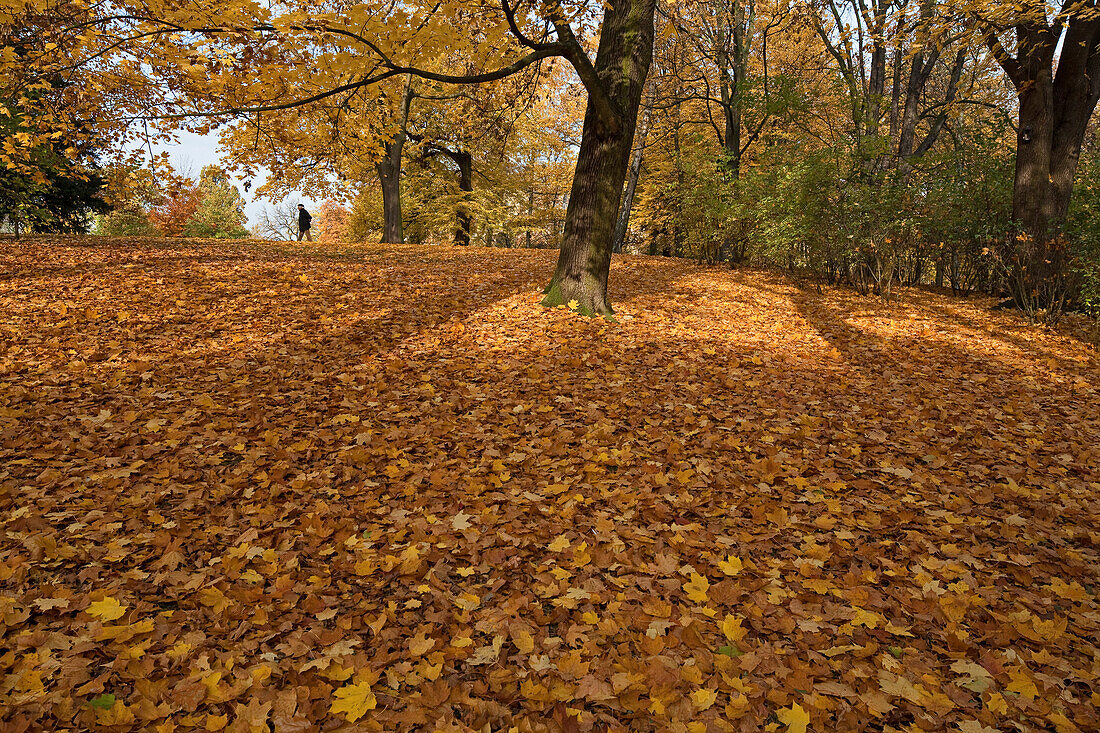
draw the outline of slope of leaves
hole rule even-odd
[[[1100,729],[1097,517],[1100,513],[1100,366],[1094,352],[968,302],[915,293],[887,306],[839,291],[803,292],[777,276],[706,269],[658,258],[617,258],[611,277],[619,324],[538,306],[555,253],[391,246],[327,249],[255,244],[72,239],[6,245],[0,253],[0,694],[0,727],[12,729],[584,731],[1023,730],[1087,731]]]

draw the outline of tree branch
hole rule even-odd
[[[1026,83],[1024,71],[1018,59],[1014,58],[1003,46],[997,37],[993,29],[989,29],[985,36],[985,42],[992,55],[1013,83],[1018,92]]]
[[[570,25],[559,16],[551,19],[560,43],[566,48],[561,54],[575,69],[589,96],[589,104],[592,105],[602,122],[612,131],[617,131],[622,123],[622,116],[586,52],[576,38]]]

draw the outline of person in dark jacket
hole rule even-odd
[[[310,232],[312,217],[302,204],[298,204],[298,225],[299,231],[297,240],[300,241],[305,237],[308,242],[313,242]]]

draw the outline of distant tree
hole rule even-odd
[[[254,235],[261,238],[282,241],[290,241],[296,239],[298,230],[298,217],[296,203],[291,201],[286,201],[282,203],[265,208],[261,213],[258,221],[251,231]]]
[[[105,197],[112,210],[97,217],[93,230],[94,234],[108,236],[159,236],[159,232],[150,219],[150,210],[163,201],[163,196],[154,173],[150,168],[130,164],[110,167],[103,172],[106,182]]]
[[[167,182],[161,202],[152,208],[149,215],[150,220],[163,237],[183,237],[186,228],[200,206],[202,196],[198,185],[190,179],[181,177]]]
[[[151,223],[147,212],[130,208],[118,209],[97,217],[91,233],[97,235],[119,237],[155,237],[160,235],[159,230]]]
[[[321,206],[315,219],[320,221],[320,240],[326,242],[341,242],[348,241],[348,233],[350,221],[351,211],[347,206],[331,200],[326,200]]]
[[[248,222],[244,209],[245,202],[236,187],[231,184],[225,171],[218,166],[208,165],[203,168],[197,185],[198,193],[198,203],[194,212],[184,225],[183,232],[184,236],[223,238],[243,238],[250,235],[244,224]]]

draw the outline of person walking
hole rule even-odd
[[[304,236],[308,242],[313,242],[310,232],[312,217],[302,204],[298,204],[298,226],[299,230],[297,240],[301,242]]]

